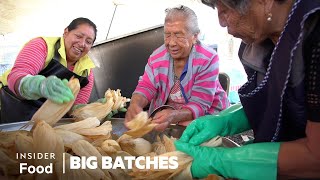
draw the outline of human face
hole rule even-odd
[[[191,34],[193,33],[187,31],[186,24],[185,20],[184,20],[180,18],[169,22],[166,22],[164,26],[164,39],[165,45],[168,51],[174,60],[186,60],[188,57],[191,51],[193,44],[195,44],[197,39],[197,35]]]
[[[91,48],[93,44],[95,36],[95,33],[93,27],[88,24],[81,24],[77,26],[77,28],[70,31],[66,28],[63,35],[65,44],[67,60],[68,62],[72,62],[74,63],[87,54]]]
[[[219,22],[222,27],[227,27],[229,33],[235,37],[240,38],[246,43],[259,43],[267,38],[266,27],[268,23],[266,20],[265,12],[263,4],[261,1],[256,0],[252,0],[248,10],[244,15],[234,9],[231,8],[219,1],[217,1],[216,6],[218,13]]]

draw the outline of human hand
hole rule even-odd
[[[127,110],[125,117],[125,121],[124,123],[127,128],[126,124],[130,121],[138,114],[143,111],[143,108],[141,107],[137,104],[133,104],[135,103],[131,104],[130,104]]]
[[[152,122],[158,124],[154,129],[155,130],[161,132],[163,132],[173,121],[176,114],[176,110],[170,109],[165,109],[160,111],[155,114],[152,120]]]
[[[36,100],[43,97],[48,99],[56,103],[60,104],[68,102],[74,99],[74,96],[71,90],[67,85],[68,81],[67,79],[62,80],[54,76],[45,77],[41,75],[38,75],[34,76],[27,76],[21,79],[20,83],[20,87],[19,89],[21,96],[29,100]]]
[[[177,150],[185,153],[193,157],[193,163],[192,161],[191,172],[193,177],[201,178],[205,178],[210,174],[214,174],[221,175],[227,178],[248,179],[260,179],[264,180],[275,179],[277,178],[277,163],[278,155],[280,147],[280,143],[258,143],[247,145],[240,147],[229,148],[219,147],[211,147],[195,146],[191,144],[182,142],[178,140],[174,142]]]
[[[195,120],[189,124],[185,130],[180,138],[180,141],[189,143],[194,145],[198,145],[211,139],[217,136],[223,136],[236,134],[250,129],[250,125],[248,121],[244,111],[241,104],[236,104],[223,111],[216,115],[211,115],[203,116]]]

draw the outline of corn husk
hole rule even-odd
[[[23,127],[26,127],[32,124],[33,122],[36,123],[41,120],[45,121],[50,125],[52,126],[62,118],[71,108],[80,90],[80,84],[78,79],[76,78],[71,78],[68,83],[68,85],[74,95],[74,100],[71,101],[63,104],[57,104],[48,99],[37,111],[33,116],[31,120]]]
[[[0,165],[15,164],[19,162],[14,159],[8,156],[5,149],[0,148]]]
[[[173,138],[170,138],[164,134],[163,133],[162,139],[164,140],[162,141],[165,147],[166,151],[167,152],[171,152],[176,150],[174,143],[174,141],[177,139]]]
[[[75,132],[82,135],[89,136],[102,136],[106,135],[111,136],[112,126],[112,125],[110,121],[107,121],[105,122],[101,125],[97,127],[93,128],[85,128],[73,130],[73,132]]]
[[[30,136],[29,136],[22,134],[18,133],[16,136],[15,144],[17,152],[22,153],[30,153],[34,152],[33,147],[33,138]]]
[[[83,169],[72,170],[71,171],[70,166],[65,166],[65,173],[63,173],[63,161],[57,161],[59,162],[55,163],[55,168],[58,180],[64,180],[71,179],[69,180],[84,179],[94,179]],[[65,164],[70,164],[70,154],[66,153],[65,156]]]
[[[128,174],[131,176],[135,179],[168,179],[176,175],[177,175],[187,168],[192,161],[192,157],[191,157],[184,153],[177,151],[172,151],[174,152],[170,152],[160,155],[161,156],[169,157],[172,156],[176,156],[178,159],[178,164],[179,164],[177,169],[164,169],[166,170],[160,169],[155,169],[152,165],[150,169],[143,169],[133,168],[132,172]],[[145,162],[141,161],[140,160],[140,164],[143,165],[144,165]],[[152,156],[151,159],[153,160]]]
[[[76,121],[80,121],[87,118],[91,117],[95,117],[99,119],[100,121],[104,119],[111,111],[114,104],[113,98],[110,90],[105,93],[105,97],[107,101],[104,103],[96,102],[88,104],[80,108],[74,110],[74,111],[70,114],[78,120]]]
[[[132,170],[128,168],[128,161],[125,160],[125,157],[128,156],[132,156],[132,155],[124,151],[118,151],[114,154],[109,155],[113,158],[111,159],[120,158],[121,158],[123,163],[124,163],[125,169],[123,169],[124,172],[129,175],[128,173],[132,171]]]
[[[148,118],[148,113],[143,111],[136,115],[132,120],[127,123],[127,126],[130,130],[124,133],[126,134],[136,138],[141,137],[153,130],[153,129],[157,124],[151,122],[151,118]]]
[[[122,150],[129,153],[130,154],[136,156],[140,156],[151,152],[152,150],[152,146],[150,142],[142,138],[126,138],[120,141],[119,140],[119,144]]]
[[[55,129],[55,133],[63,140],[64,146],[71,149],[72,148],[72,144],[78,141],[79,140],[85,140],[89,142],[91,141],[90,139],[86,137],[76,133],[62,129]]]
[[[38,165],[42,165],[47,166],[50,162],[54,161],[54,162],[58,160],[58,159],[62,159],[62,155],[64,152],[64,147],[63,140],[57,135],[52,127],[44,121],[39,121],[36,126],[33,132],[33,145],[34,152],[41,153],[54,153],[55,155],[55,159],[45,159],[35,160],[35,164]]]
[[[16,135],[20,134],[28,136],[29,135],[29,131],[23,130],[20,130],[16,131],[10,131],[0,132],[0,139],[1,139],[0,143],[0,147],[2,147],[6,149],[10,149],[11,147],[15,145]]]
[[[127,122],[126,126],[130,129],[138,129],[149,123],[148,114],[147,112],[143,111],[141,112],[134,117],[131,121]]]
[[[14,158],[9,157],[8,153],[7,155],[7,150],[0,148],[0,174],[1,174],[7,177],[11,175],[19,175],[19,165],[20,163]]]
[[[31,136],[29,136],[22,134],[17,134],[16,136],[15,145],[17,153],[33,153],[34,151],[33,146],[34,148],[33,139]],[[25,162],[29,164],[33,164],[33,159],[22,159],[18,160],[21,162]]]
[[[154,169],[152,165],[150,170],[134,168],[131,173],[128,173],[135,179],[164,179],[185,180],[192,180],[191,170],[190,169],[193,158],[190,156],[182,152],[178,151],[171,151],[173,152],[169,152],[159,155],[160,156],[166,156],[164,157],[176,156],[178,159],[178,164],[179,164],[177,169]],[[222,144],[222,139],[219,137],[217,137],[212,139],[206,143],[203,143],[202,146],[209,146],[214,147],[223,145]],[[166,136],[163,136],[163,140],[162,142],[166,141],[168,144],[172,143],[171,139]],[[157,136],[158,142],[162,140],[158,137]],[[142,166],[144,162],[140,162]],[[171,145],[169,145],[169,146],[169,150]]]
[[[93,156],[97,157],[99,166],[99,168],[102,168],[102,166],[101,162],[102,156],[96,148],[88,142],[84,140],[80,140],[76,142],[72,145],[72,148],[73,152],[79,156],[85,156],[90,157],[88,156]],[[111,176],[107,170],[102,170],[104,173],[106,177],[106,179],[111,179]]]
[[[117,151],[121,151],[121,148],[119,144],[114,140],[108,139],[110,140],[105,140],[101,145],[102,150],[106,152],[108,154],[113,154],[117,152]]]
[[[132,136],[125,134],[122,135],[116,140],[118,143],[123,140],[128,138],[132,138]]]
[[[111,139],[111,135],[103,135],[105,136],[100,136],[93,138],[91,137],[93,136],[86,136],[89,138],[94,141],[91,142],[91,144],[96,147],[101,147],[102,143],[107,140]]]
[[[72,131],[74,132],[80,129],[90,128],[94,128],[100,125],[100,121],[95,117],[89,117],[91,118],[87,118],[81,121],[68,124],[60,125],[53,128],[56,129],[63,129],[68,131]]]
[[[159,155],[163,154],[167,152],[165,147],[163,143],[161,142],[155,142],[152,144],[152,148],[153,152],[154,152],[158,155]]]
[[[119,109],[125,107],[125,103],[127,102],[127,98],[126,97],[122,97],[121,94],[120,88],[119,90],[118,88],[115,92],[115,90],[111,90],[112,98],[113,96],[114,105],[112,107],[112,111],[118,110]]]
[[[88,142],[84,140],[80,140],[72,144],[72,149],[75,154],[79,156],[95,156],[99,159],[101,159],[101,155],[95,147],[93,146]]]
[[[172,174],[170,177],[172,177],[173,180],[193,180],[193,178],[191,172],[191,165],[192,165],[190,162],[189,164],[185,169],[180,172]]]

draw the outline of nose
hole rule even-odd
[[[81,40],[80,38],[79,44],[81,47],[85,47],[86,45],[85,39],[83,37]]]
[[[169,45],[172,46],[176,45],[176,40],[178,39],[174,36],[172,36],[169,41]]]
[[[219,23],[221,27],[226,27],[227,26],[227,22],[226,13],[222,12],[218,10],[218,15]]]

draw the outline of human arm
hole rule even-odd
[[[143,108],[148,105],[148,101],[147,98],[140,94],[133,94],[133,96],[131,98],[130,104],[127,110],[125,117],[125,124],[133,119],[136,115],[142,111],[143,111]]]
[[[320,137],[320,122],[308,121],[306,129],[306,138],[299,139],[295,141],[287,142],[283,142],[280,149],[278,159],[278,173],[279,177],[283,177],[288,178],[286,177],[295,178],[301,177],[308,178],[320,178],[320,145],[319,141]]]
[[[182,121],[189,121],[193,119],[192,112],[188,109],[172,110],[174,109],[165,109],[155,114],[152,121],[155,123],[160,124],[155,127],[155,130],[162,132],[163,131],[171,124],[176,124]]]
[[[30,41],[22,48],[17,57],[11,71],[8,76],[8,85],[9,89],[17,95],[21,97],[18,90],[20,82],[22,78],[28,75],[32,75],[34,76],[38,74],[44,67],[45,65],[45,61],[47,53],[47,47],[45,41],[41,38],[37,38]]]
[[[305,64],[306,66],[305,71],[304,84],[305,84],[307,119],[308,119],[305,132],[306,137],[295,141],[282,143],[279,153],[278,165],[279,177],[315,177],[320,178],[320,112],[320,75],[320,66],[319,51],[316,50],[319,49],[320,35],[320,20],[310,22],[317,24],[314,28],[308,28],[311,33],[305,40],[305,46],[303,51]]]
[[[214,148],[205,148],[196,146],[218,135],[222,136],[235,134],[250,128],[241,105],[237,104],[232,106],[216,115],[205,116],[197,119],[190,124],[184,132],[176,146],[178,150],[185,152],[194,157],[194,164],[193,169],[195,177],[204,177],[212,173],[220,174],[226,177],[249,179],[276,179],[276,176],[287,178],[290,177],[320,177],[320,146],[319,142],[320,136],[320,122],[316,122],[308,121],[306,131],[307,137],[296,141],[277,143],[259,143],[252,145],[230,150],[221,148],[217,150]],[[251,171],[240,171],[242,166],[240,162],[246,162],[246,166]],[[256,178],[256,174],[265,176]],[[260,160],[265,161],[260,165],[258,165]],[[269,167],[265,166],[268,161]],[[261,171],[266,173],[258,173]]]
[[[320,178],[320,147],[319,143],[320,133],[320,123],[309,121],[306,128],[307,137],[299,140],[288,142],[278,142],[256,143],[234,148],[215,148],[196,146],[189,143],[185,143],[181,141],[176,141],[175,143],[177,150],[185,152],[194,158],[191,169],[193,177],[197,177],[202,178],[206,177],[210,174],[217,174],[228,178],[251,179],[277,179],[277,177],[281,179],[296,178]]]
[[[142,111],[143,111],[143,108],[147,106],[152,100],[157,92],[157,90],[155,86],[155,80],[152,68],[151,62],[151,58],[149,58],[147,63],[145,67],[145,70],[143,75],[139,77],[139,80],[135,90],[131,98],[129,106],[125,116],[125,124],[133,119],[135,115],[136,115]]]
[[[18,96],[25,99],[30,100],[36,100],[43,97],[52,100],[53,102],[60,103],[68,102],[74,99],[73,95],[70,89],[67,85],[67,80],[62,80],[54,76],[51,76],[47,78],[41,75],[36,75],[42,70],[46,58],[47,50],[44,40],[40,38],[36,38],[27,43],[24,47],[20,52],[13,67],[11,72],[8,76],[8,80],[9,88]]]

